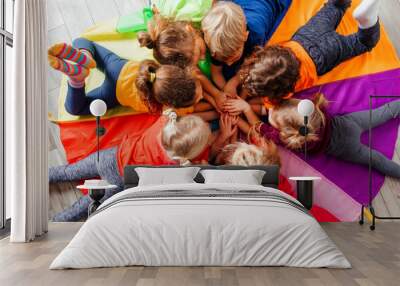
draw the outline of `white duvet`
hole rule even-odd
[[[231,184],[183,184],[177,185],[138,187],[126,190],[110,198],[100,206],[98,213],[88,219],[73,239],[51,264],[50,269],[106,267],[112,267],[134,265],[157,266],[280,266],[350,268],[350,264],[341,252],[330,239],[315,219],[297,208],[287,204],[256,198],[238,198],[232,197],[220,198],[206,197],[158,198],[117,201],[136,192],[177,190],[200,191],[211,189],[221,191],[260,190],[280,195],[297,202],[285,194],[277,190],[260,186]]]

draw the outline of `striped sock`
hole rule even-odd
[[[50,55],[48,55],[48,59],[50,66],[57,70],[61,71],[63,73],[69,77],[69,82],[71,86],[76,88],[83,87],[85,84],[85,80],[86,78],[89,74],[90,70],[87,68],[75,63],[70,63],[64,60],[62,60],[54,56]]]
[[[54,45],[49,48],[48,53],[49,55],[74,62],[82,66],[90,69],[96,67],[96,63],[89,52],[83,51],[85,50],[80,51],[80,50],[75,48],[68,44],[64,43],[60,43]]]

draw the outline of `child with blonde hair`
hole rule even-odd
[[[236,72],[245,57],[251,54],[254,47],[265,45],[291,1],[287,0],[235,0],[231,1],[217,1],[202,21],[202,29],[205,41],[210,51],[212,58],[212,65],[211,70],[214,83],[221,89],[225,88],[226,83]]]
[[[241,82],[244,89],[250,96],[261,97],[266,108],[281,104],[284,100],[292,97],[293,93],[313,86],[317,81],[318,77],[325,74],[340,64],[345,61],[372,50],[377,44],[380,38],[380,25],[378,20],[379,0],[363,0],[353,13],[359,27],[356,33],[346,36],[338,34],[336,30],[345,12],[351,4],[351,0],[328,0],[324,7],[293,35],[290,41],[272,46],[267,46],[258,50],[251,56],[245,62],[236,78],[236,83]]]
[[[240,98],[228,101],[227,106],[227,110],[242,110],[248,122],[242,120],[238,122],[239,128],[245,132],[250,132],[255,131],[270,140],[289,149],[300,153],[304,148],[307,139],[307,151],[312,154],[324,153],[342,160],[363,165],[368,165],[370,151],[372,156],[372,168],[385,175],[397,178],[400,178],[400,165],[392,161],[376,150],[370,150],[370,148],[361,143],[360,138],[362,133],[369,129],[369,122],[370,114],[369,110],[352,113],[340,116],[331,117],[326,111],[328,103],[322,94],[318,93],[313,99],[315,107],[315,112],[309,117],[307,126],[308,132],[306,137],[301,131],[301,127],[304,126],[304,118],[298,113],[297,109],[300,99],[289,99],[285,101],[280,105],[269,109],[268,116],[269,123],[264,123],[260,121],[248,103]],[[390,120],[400,116],[400,99],[386,104],[376,109],[372,110],[372,116],[371,127],[374,128],[383,124]]]
[[[194,70],[189,67],[185,68],[173,65],[161,65],[152,60],[147,60],[140,62],[123,59],[102,46],[83,38],[74,40],[73,46],[64,43],[56,44],[49,48],[48,55],[50,66],[68,76],[68,88],[65,107],[68,112],[74,115],[90,115],[90,103],[97,98],[106,102],[108,108],[119,106],[128,106],[138,113],[161,113],[164,107],[172,107],[178,109],[180,114],[192,113],[198,111],[203,111],[210,108],[209,104],[199,103],[202,98],[208,95],[203,92],[202,84]],[[91,69],[96,67],[105,73],[105,79],[101,86],[86,93],[85,80],[89,74]]]
[[[199,117],[194,115],[189,115],[178,118],[176,113],[168,108],[150,128],[129,134],[115,147],[100,151],[99,164],[97,160],[97,155],[94,153],[79,161],[68,165],[53,167],[49,168],[49,179],[50,183],[70,181],[77,181],[99,177],[119,187],[117,189],[107,190],[105,195],[104,200],[123,190],[123,175],[124,167],[128,165],[187,165],[192,163],[199,164],[205,163],[224,146],[220,145],[229,137],[231,130],[221,131],[215,138],[212,134],[208,124]],[[84,196],[74,203],[71,207],[56,215],[52,220],[57,221],[77,221],[87,217],[87,209],[91,201],[88,196]]]
[[[238,142],[225,146],[218,157],[218,161],[220,164],[233,165],[245,166],[276,165],[280,166],[281,164],[280,158],[277,147],[272,141],[266,140],[259,140],[259,144],[251,144],[243,142]]]

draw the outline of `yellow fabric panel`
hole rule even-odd
[[[317,85],[370,74],[377,73],[397,68],[400,68],[400,62],[395,50],[382,26],[381,31],[381,37],[380,41],[373,51],[362,55],[343,63],[325,75],[318,79]],[[292,4],[280,25],[269,42],[269,44],[276,44],[290,40],[293,34],[314,15],[315,15],[327,0],[315,0],[311,1],[297,0],[293,0]],[[348,35],[357,31],[358,27],[356,22],[352,15],[353,9],[359,5],[360,0],[352,0],[352,6],[345,14],[337,30],[339,34]]]
[[[81,36],[87,39],[95,42],[102,41],[116,41],[120,40],[136,38],[136,33],[117,33],[116,29],[119,18],[115,18],[106,22],[99,23],[87,29]]]
[[[121,57],[131,60],[140,61],[146,59],[153,59],[152,50],[140,47],[135,36],[128,38],[125,37],[115,31],[115,27],[117,20],[96,25],[86,31],[82,36],[99,44],[114,52]],[[67,77],[63,76],[58,102],[58,114],[49,114],[50,120],[57,122],[65,122],[81,120],[93,120],[93,117],[89,116],[75,116],[68,113],[65,109],[64,104],[67,92]],[[104,79],[104,74],[98,70],[94,69],[86,80],[86,90],[88,92],[101,85]],[[130,108],[121,106],[109,110],[103,118],[133,114],[137,113]]]

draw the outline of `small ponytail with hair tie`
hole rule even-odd
[[[176,124],[177,120],[177,113],[171,109],[166,109],[163,113],[163,115],[168,117],[168,123],[165,125],[164,130],[164,135],[167,140],[168,141],[179,132],[178,131]]]
[[[145,60],[140,63],[138,72],[135,83],[136,87],[140,93],[141,98],[143,102],[145,102],[151,113],[157,113],[161,112],[161,108],[160,104],[156,99],[154,93],[154,86],[156,79],[156,73],[160,66],[158,63],[153,60]]]
[[[155,83],[154,82],[156,78],[156,73],[154,72],[150,72],[150,78],[149,80],[151,83]]]
[[[170,122],[175,123],[176,123],[177,119],[177,114],[173,109],[169,108],[170,109],[166,109],[163,113],[163,115],[168,117],[170,121]]]
[[[154,47],[154,42],[153,38],[151,34],[147,32],[139,32],[137,35],[137,37],[140,47],[145,47],[149,49],[153,49]]]

